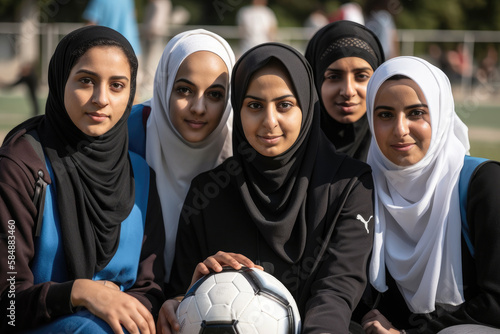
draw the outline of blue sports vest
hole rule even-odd
[[[150,170],[145,160],[133,152],[129,152],[135,180],[135,204],[129,216],[123,221],[121,225],[119,246],[115,254],[105,268],[94,274],[93,280],[109,280],[119,285],[122,291],[129,289],[134,285],[136,279],[142,246],[146,216],[149,191]],[[57,207],[57,192],[54,181],[47,189],[40,237],[35,238],[35,255],[31,267],[34,277],[34,284],[50,281],[63,282],[68,280],[60,228],[60,220]],[[47,168],[52,179],[54,179],[53,170],[48,160],[46,159]]]

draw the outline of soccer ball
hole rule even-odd
[[[208,334],[213,333],[226,334],[300,334],[300,317],[296,303],[291,294],[282,283],[273,276],[261,270],[245,267],[239,270],[225,267],[222,272],[208,274],[194,284],[183,299],[177,310],[177,315],[180,326],[180,334]]]

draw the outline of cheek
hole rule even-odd
[[[321,92],[321,97],[324,105],[327,105],[333,102],[333,101],[338,95],[339,90],[336,84],[330,83],[328,81],[324,81],[322,85]]]
[[[208,113],[209,113],[211,118],[218,124],[221,119],[225,109],[225,101],[223,100],[221,101],[213,102],[209,102],[207,108]]]
[[[244,134],[247,139],[252,138],[255,133],[257,128],[258,128],[258,121],[255,116],[253,116],[249,113],[242,111],[241,114],[241,119],[242,127]]]

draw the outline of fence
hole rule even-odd
[[[420,42],[431,43],[461,43],[471,56],[468,64],[471,68],[475,65],[474,52],[477,43],[500,43],[500,31],[470,31],[448,30],[398,30],[401,55],[415,55],[415,44]],[[83,25],[79,23],[60,23],[48,24],[38,24],[35,33],[39,44],[34,46],[38,49],[34,52],[39,55],[42,83],[47,76],[47,69],[50,58],[58,42],[62,36]],[[0,64],[11,61],[18,56],[23,28],[20,23],[0,23]],[[227,40],[238,55],[238,28],[233,26],[170,26],[169,35],[164,36],[166,41],[172,36],[182,31],[197,28],[203,28],[219,34]],[[307,42],[314,32],[308,28],[296,27],[280,27],[277,35],[279,41],[293,46],[302,51],[304,50]],[[472,77],[462,77],[462,91],[470,91]]]

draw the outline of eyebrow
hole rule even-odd
[[[422,107],[428,108],[428,105],[424,104],[415,104],[413,105],[407,106],[403,109],[411,109],[415,108]],[[390,110],[394,110],[395,108],[388,106],[381,105],[374,108],[374,112],[375,111],[379,109]]]
[[[294,98],[296,97],[292,94],[288,94],[286,95],[280,96],[273,99],[270,101],[276,101],[287,98],[291,98],[290,97]],[[253,99],[260,101],[267,101],[263,98],[262,98],[250,95],[246,95],[244,98],[244,99],[248,98]]]
[[[194,83],[189,80],[184,78],[181,78],[177,80],[176,79],[175,83],[182,82],[184,82],[190,85],[195,86],[197,86]],[[214,84],[208,87],[211,89],[215,88],[219,88],[223,90],[226,90],[226,87],[224,85],[220,84]]]
[[[372,68],[370,67],[361,67],[359,68],[355,68],[351,70],[353,71],[363,71],[372,70]],[[332,68],[328,68],[324,71],[342,72],[349,72],[342,69]]]
[[[97,77],[99,77],[101,76],[97,73],[89,70],[83,69],[81,69],[77,71],[76,74],[83,73]],[[121,76],[117,75],[119,76],[111,76],[110,79],[115,80],[124,80],[129,81],[129,78],[126,76]]]

